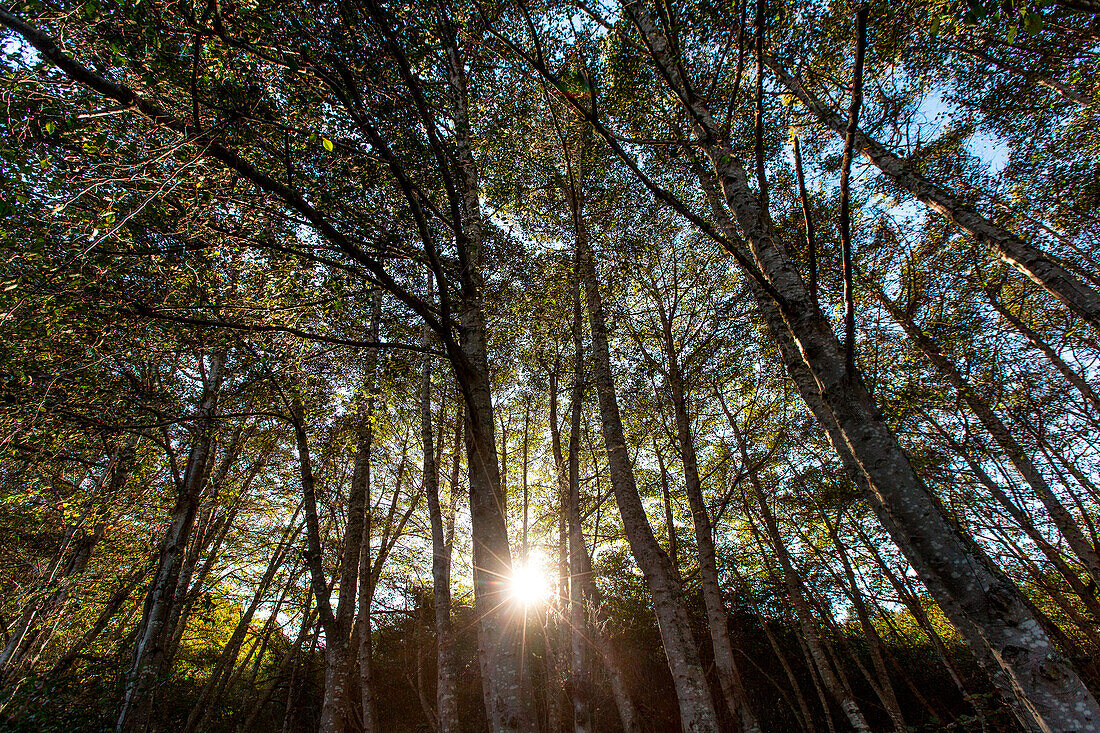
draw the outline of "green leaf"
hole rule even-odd
[[[1010,43],[1014,42],[1018,32],[1018,25],[1012,25],[1009,29],[1006,35],[1006,42]]]
[[[322,144],[325,150],[331,153],[334,149],[334,144],[330,139],[326,138],[322,138]]]
[[[45,124],[45,129],[48,134],[52,134],[56,127],[54,122],[50,121]]]
[[[930,31],[930,35],[933,37],[937,36],[940,28],[941,22],[941,16],[937,14],[933,16]]]

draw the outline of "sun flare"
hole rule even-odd
[[[538,605],[546,601],[550,593],[550,584],[544,569],[534,564],[528,563],[526,564],[517,564],[513,571],[511,582],[511,596],[516,602],[526,606]]]

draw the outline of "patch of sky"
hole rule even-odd
[[[952,123],[961,118],[961,111],[946,101],[945,94],[946,90],[941,87],[936,87],[924,98],[918,110],[918,115],[925,121],[919,125],[921,129],[920,139],[929,140],[943,133]],[[979,130],[970,137],[967,144],[968,151],[982,162],[989,175],[997,177],[1007,164],[1010,151],[1007,144],[996,135],[986,130]]]
[[[0,49],[5,57],[15,59],[19,64],[29,67],[38,63],[40,59],[39,53],[22,39],[11,32],[7,30],[0,39]]]

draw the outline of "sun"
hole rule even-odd
[[[510,584],[510,594],[514,601],[525,606],[538,605],[546,601],[550,593],[550,584],[547,575],[542,567],[531,563],[518,564],[514,567]]]

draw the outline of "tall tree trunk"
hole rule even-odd
[[[453,733],[457,725],[457,672],[454,661],[450,579],[451,549],[445,534],[444,521],[439,496],[439,473],[435,458],[431,405],[431,355],[425,355],[422,371],[421,394],[421,432],[423,455],[423,478],[429,511],[433,552],[432,565],[434,615],[437,649],[437,675],[436,714],[440,733]],[[424,345],[429,345],[428,330],[424,330]],[[457,436],[454,449],[458,451]]]
[[[836,733],[834,718],[829,702],[829,697],[824,686],[818,666],[803,633],[796,631],[795,636],[803,655],[803,659],[811,678],[812,683],[823,712],[827,730],[831,733]]]
[[[232,506],[225,515],[212,522],[206,537],[198,538],[192,544],[197,561],[200,551],[205,550],[205,556],[193,583],[177,583],[177,593],[173,607],[172,627],[165,628],[165,652],[162,664],[165,673],[171,668],[195,604],[199,598],[213,567],[220,557],[224,542],[233,526],[237,508]],[[187,570],[189,574],[193,574],[194,560]]]
[[[1035,525],[1028,513],[1009,497],[1005,490],[987,473],[964,446],[955,441],[947,431],[937,423],[929,418],[941,436],[956,453],[961,456],[980,482],[1066,581],[1081,600],[1082,603],[1096,619],[1100,619],[1100,605],[1076,571],[1069,566],[1061,551],[1052,544]]]
[[[37,637],[31,642],[38,619],[45,615],[60,617],[70,597],[71,582],[83,574],[95,548],[103,536],[106,525],[102,520],[96,520],[90,534],[83,526],[100,502],[112,503],[126,484],[134,466],[139,437],[133,433],[122,438],[110,457],[104,472],[93,489],[89,504],[78,520],[67,528],[54,558],[40,577],[40,582],[10,633],[7,643],[0,655],[0,682],[22,664],[31,646],[44,647],[52,633],[45,634],[45,640]]]
[[[561,729],[566,707],[571,711],[576,703],[571,688],[569,701],[563,705],[564,694],[568,687],[566,680],[572,678],[572,642],[573,626],[569,623],[570,601],[570,566],[568,516],[569,488],[561,441],[558,406],[558,398],[560,371],[560,357],[556,357],[554,367],[548,371],[549,425],[558,510],[556,516],[557,532],[556,555],[557,585],[551,610],[546,617],[547,645],[553,651],[547,658],[549,680],[546,691],[547,719],[548,729],[556,731]]]
[[[355,622],[358,633],[356,649],[359,671],[358,683],[360,712],[365,733],[378,733],[380,729],[374,694],[372,648],[371,608],[374,592],[371,561],[372,507],[373,507],[371,478],[374,435],[375,394],[378,388],[378,352],[372,349],[368,364],[366,420],[362,426],[361,442],[355,470],[361,472],[362,490],[362,521],[359,528],[357,575],[358,602]],[[379,324],[381,309],[381,292],[377,291],[373,297],[369,340],[379,341]],[[380,547],[377,562],[383,562],[384,550]],[[349,652],[348,667],[354,666]],[[394,487],[395,497],[399,487]]]
[[[688,395],[673,334],[674,312],[668,311],[658,297],[658,311],[661,319],[671,398],[688,502],[691,509],[697,545],[700,577],[715,663],[721,688],[730,712],[745,733],[759,733],[760,726],[744,691],[741,671],[736,663],[729,633],[729,619],[721,589],[711,523],[703,492],[698,470],[698,463],[687,405]]]
[[[221,459],[214,465],[213,458],[220,446],[214,445],[211,450],[210,472],[204,502],[207,508],[197,521],[197,531],[193,530],[189,550],[185,552],[173,596],[173,603],[164,632],[163,673],[167,673],[172,664],[186,628],[190,612],[214,564],[220,555],[221,546],[232,525],[234,510],[219,516],[218,497],[224,487],[230,470],[237,464],[242,446],[245,426],[242,422],[237,425],[224,449]],[[242,496],[251,482],[251,477],[241,492]],[[262,463],[258,461],[253,468],[258,472]],[[199,567],[198,577],[194,576]],[[204,563],[199,566],[200,558]]]
[[[297,586],[300,570],[293,566],[285,581],[272,610],[264,624],[261,632],[262,642],[256,657],[256,663],[252,665],[247,685],[248,689],[244,699],[245,703],[251,704],[253,693],[255,691],[257,678],[263,666],[263,660],[274,636],[272,632],[281,616],[283,607],[291,590]],[[244,704],[241,709],[249,709]],[[234,678],[238,675],[234,674]]]
[[[297,701],[300,695],[303,660],[307,668],[307,674],[312,671],[309,664],[313,658],[320,634],[324,628],[320,620],[312,627],[313,631],[304,661],[298,653],[293,654],[294,663],[287,689],[282,728],[282,733],[290,733],[294,728],[294,721],[298,708]],[[247,731],[252,729],[245,726],[242,730]],[[308,617],[302,623],[307,623]]]
[[[286,673],[296,662],[301,653],[301,648],[307,635],[316,622],[316,615],[311,605],[312,594],[307,597],[307,603],[302,615],[302,622],[294,641],[284,654],[264,689],[247,710],[242,722],[237,726],[236,730],[244,733],[255,730],[256,722],[263,709],[271,698],[277,685],[281,682]],[[293,677],[288,683],[288,704],[293,688]]]
[[[828,412],[821,421],[846,467],[857,468],[851,475],[857,486],[870,488],[868,496],[880,520],[985,665],[1021,724],[1030,730],[1084,730],[1100,725],[1100,706],[1068,661],[1059,654],[1019,589],[980,556],[973,544],[947,522],[939,506],[918,475],[863,384],[860,374],[847,372],[839,343],[826,318],[811,299],[781,240],[767,222],[747,182],[746,174],[705,104],[687,82],[674,52],[647,12],[635,0],[623,7],[640,31],[650,53],[690,117],[730,207],[747,240],[754,263],[776,308],[816,388],[791,372],[808,404],[819,398]],[[773,332],[783,349],[784,335]]]
[[[856,523],[855,531],[861,542],[873,559],[876,565],[890,583],[901,602],[910,612],[936,652],[938,657],[962,696],[974,709],[975,714],[981,718],[984,730],[984,711],[979,699],[972,691],[957,663],[948,649],[943,639],[936,630],[920,601],[905,581],[891,569],[872,541]]]
[[[558,429],[556,392],[551,392],[551,427],[552,449],[566,506],[564,514],[569,520],[569,549],[568,584],[569,602],[579,598],[582,612],[579,625],[571,616],[570,631],[570,649],[575,650],[574,643],[590,640],[593,649],[603,662],[624,733],[641,733],[641,718],[630,695],[621,662],[606,631],[607,626],[601,612],[602,607],[587,546],[584,541],[582,518],[580,510],[580,432],[584,389],[583,350],[580,350],[580,364],[575,366],[570,414],[569,458],[565,458]],[[571,665],[572,675],[578,669],[582,671],[582,680],[572,685],[591,683],[592,671],[589,654],[583,653],[583,666],[579,667],[575,655]],[[575,353],[582,347],[575,342],[581,339],[583,324],[577,324],[576,315],[581,313],[579,303],[574,301],[574,323]],[[589,698],[581,698],[582,707],[591,702]],[[581,719],[590,719],[591,711],[585,710],[586,715]],[[589,622],[589,614],[595,614],[594,624]],[[574,547],[581,551],[573,555]],[[572,705],[579,705],[575,698]]]
[[[108,626],[110,622],[133,593],[151,568],[147,566],[131,570],[123,579],[121,583],[100,611],[95,621],[85,634],[62,655],[53,666],[50,671],[51,676],[56,676],[68,670],[86,648],[90,646]]]
[[[506,585],[512,574],[512,560],[505,513],[505,502],[497,454],[494,417],[489,376],[483,296],[483,267],[484,223],[480,205],[478,169],[473,155],[464,62],[453,34],[448,34],[447,45],[449,80],[455,108],[455,154],[459,169],[462,210],[462,243],[465,258],[459,307],[464,363],[455,373],[467,405],[465,438],[469,476],[473,548],[475,607],[478,619],[478,645],[484,679],[483,689],[490,728],[495,732],[532,731],[536,724],[522,662],[522,628],[514,619]]]
[[[522,513],[522,532],[521,555],[522,562],[525,566],[528,562],[529,500],[528,474],[530,415],[530,399],[525,400],[521,469]]]
[[[351,647],[358,652],[361,709],[364,727],[373,725],[373,730],[379,730],[378,716],[374,695],[373,672],[371,607],[378,582],[388,557],[400,539],[424,492],[424,487],[411,497],[403,512],[398,515],[398,508],[407,462],[407,440],[403,443],[401,456],[387,510],[379,532],[374,528],[372,520],[373,503],[370,499],[371,486],[368,478],[366,491],[368,512],[366,516],[359,568],[359,601],[357,621],[353,631]],[[370,539],[376,532],[380,534],[377,551],[372,560]]]
[[[222,547],[233,526],[234,520],[241,505],[241,499],[235,499],[222,509],[224,513],[209,524],[200,541],[195,542],[196,550],[209,548],[202,565],[191,583],[177,583],[177,591],[182,594],[182,600],[177,600],[178,612],[174,610],[173,629],[171,634],[165,633],[169,639],[166,656],[169,666],[174,659],[186,628],[189,617],[205,586],[205,582],[221,554]],[[244,497],[255,480],[266,466],[275,445],[270,443],[261,449],[260,455],[251,465],[244,480],[236,491],[237,496]],[[228,450],[214,484],[215,489],[223,485],[229,464],[236,462],[241,446],[237,445]],[[196,556],[187,572],[191,574],[199,553],[195,551]],[[238,442],[234,438],[231,447]]]
[[[622,425],[611,367],[607,328],[598,284],[582,216],[577,215],[576,240],[579,268],[583,276],[593,349],[593,364],[600,409],[602,430],[608,457],[612,485],[632,554],[642,571],[651,594],[678,700],[682,725],[687,733],[718,730],[717,717],[690,626],[688,613],[678,573],[655,537],[640,499]]]
[[[563,480],[563,466],[560,462],[561,454],[561,444],[557,421],[558,364],[556,363],[549,380],[552,454],[555,462],[554,468],[557,486],[556,494],[558,509],[556,519],[557,531],[556,554],[557,587],[543,621],[543,636],[546,647],[546,667],[547,683],[546,688],[547,730],[560,731],[573,701],[572,696],[568,704],[564,700],[564,693],[567,687],[566,678],[570,675],[572,647],[572,625],[568,623],[569,601],[570,567],[567,512],[568,487]]]
[[[500,455],[500,493],[503,498],[503,505],[502,510],[506,525],[506,527],[509,521],[509,505],[508,486],[507,482],[508,476],[508,426],[505,415],[501,418],[500,423],[501,443],[499,457]]]
[[[675,526],[671,495],[669,486],[668,473],[658,441],[654,436],[653,443],[654,453],[657,459],[662,495],[662,502],[664,513],[668,546],[668,552],[671,563],[678,574],[680,573],[678,538]]]
[[[742,597],[749,603],[758,624],[766,637],[788,680],[789,688],[794,695],[797,706],[792,708],[803,730],[808,731],[812,729],[813,718],[806,697],[782,646],[771,629],[768,621],[761,612],[748,584],[733,562],[729,567],[737,583]],[[827,705],[822,701],[826,706],[824,711],[830,730],[833,728]],[[782,695],[786,691],[777,685]]]
[[[285,530],[253,595],[252,599],[222,650],[214,669],[195,702],[182,729],[183,733],[189,733],[194,730],[203,730],[215,706],[207,704],[216,700],[232,672],[242,645],[251,627],[252,618],[264,599],[277,573],[283,566],[284,561],[291,545],[297,538],[301,530],[298,520],[301,505],[299,504]]]
[[[836,556],[840,561],[847,584],[850,589],[850,597],[866,641],[877,678],[874,688],[896,729],[900,733],[904,733],[908,728],[899,704],[887,669],[886,660],[889,653],[873,624],[844,544],[840,538],[837,525],[832,524],[823,518],[827,530],[836,550]]]
[[[572,707],[575,733],[589,733],[592,729],[591,711],[592,681],[587,655],[587,637],[589,633],[588,612],[594,600],[589,591],[594,583],[584,536],[580,506],[580,458],[579,454],[582,408],[584,390],[583,317],[580,300],[580,274],[575,272],[571,280],[571,294],[573,318],[571,331],[574,349],[568,452],[568,488],[567,517],[570,578],[569,589],[569,614],[571,634]]]
[[[358,409],[355,420],[356,449],[348,494],[347,517],[338,569],[338,593],[332,628],[325,627],[325,683],[319,727],[321,733],[343,733],[349,714],[349,671],[353,668],[352,660],[358,649],[352,649],[352,632],[357,618],[356,607],[364,543],[368,538],[367,516],[369,507],[370,469],[376,384],[377,350],[367,349],[364,359],[364,382],[358,398]],[[378,341],[381,301],[377,292],[372,298],[368,340]]]
[[[980,49],[958,44],[952,48],[956,51],[993,66],[1003,71],[1020,76],[1030,82],[1047,88],[1067,100],[1081,106],[1094,108],[1100,107],[1100,103],[1083,94],[1079,94],[1071,87],[1058,81],[1043,73],[1030,70],[993,56]]]
[[[206,475],[215,431],[215,416],[224,376],[225,354],[213,353],[202,364],[202,393],[195,411],[191,441],[186,467],[160,550],[157,570],[147,595],[146,608],[134,650],[132,666],[127,673],[123,699],[116,725],[117,732],[144,731],[148,723],[154,690],[162,665],[164,633],[173,602],[172,593],[177,583],[183,554],[189,541]]]
[[[320,630],[325,632],[326,648],[324,656],[324,696],[320,726],[323,733],[343,728],[346,694],[347,673],[346,654],[348,643],[345,618],[338,621],[331,604],[332,587],[327,578],[324,567],[315,478],[313,473],[311,452],[306,424],[306,411],[297,386],[292,383],[285,398],[291,414],[305,512],[306,544],[304,555],[319,619],[319,627],[313,642],[314,646]],[[284,732],[290,724],[294,711],[291,704],[294,692],[293,681],[288,695],[287,714],[284,718]],[[353,472],[352,485],[356,485],[358,477]],[[342,648],[330,651],[327,647],[336,645]],[[336,661],[345,662],[338,667]],[[350,608],[344,612],[350,614]]]
[[[991,306],[1010,326],[1027,339],[1029,344],[1043,355],[1081,395],[1094,412],[1094,420],[1100,419],[1100,397],[1086,380],[1066,363],[1050,344],[1045,341],[1035,330],[1030,327],[1018,316],[1012,312],[991,287],[984,287],[983,290]]]

